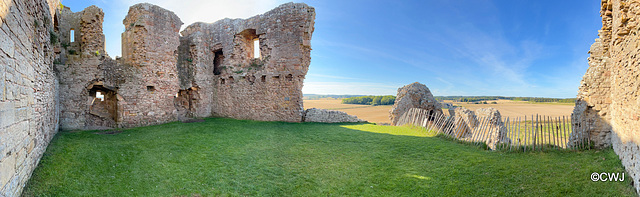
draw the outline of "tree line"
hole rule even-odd
[[[333,98],[337,99],[342,98],[347,98],[365,96],[363,95],[328,95],[310,94],[303,94],[304,99],[307,100],[318,100],[324,98]]]
[[[342,103],[345,104],[354,104],[371,105],[375,105],[373,106],[380,105],[393,105],[397,96],[388,95],[386,96],[363,96],[347,98],[342,99]]]
[[[447,100],[452,100],[458,102],[477,102],[497,100],[508,100],[519,101],[540,102],[547,102],[570,103],[574,103],[576,100],[576,98],[554,98],[532,97],[516,97],[494,96],[435,96],[436,100],[440,101]]]

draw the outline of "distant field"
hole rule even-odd
[[[389,118],[389,112],[392,106],[390,105],[371,106],[371,105],[346,104],[342,104],[341,99],[325,98],[317,100],[304,100],[304,109],[314,108],[336,110],[345,112],[351,115],[355,115],[359,118],[370,122],[377,123],[390,123]]]
[[[522,117],[526,115],[529,117],[534,114],[538,114],[555,117],[560,116],[569,116],[573,110],[574,104],[572,103],[534,103],[523,101],[498,100],[496,104],[470,104],[458,102],[444,101],[465,107],[471,110],[475,110],[481,108],[492,107],[498,109],[503,117],[509,117],[511,118]],[[350,104],[342,104],[340,99],[325,98],[317,100],[304,100],[304,109],[315,108],[335,110],[346,112],[351,115],[355,115],[362,119],[375,123],[390,123],[388,116],[392,105],[377,106]],[[444,110],[447,115],[449,110]],[[491,103],[492,101],[487,102]]]
[[[473,110],[480,108],[492,107],[498,109],[503,117],[508,117],[513,118],[526,116],[531,117],[531,115],[539,114],[542,115],[555,117],[560,116],[570,116],[574,107],[574,103],[535,103],[523,101],[499,100],[495,102],[499,104],[471,104],[458,102],[452,102],[456,105],[462,106],[468,109]],[[488,103],[494,102],[492,101],[488,101]]]

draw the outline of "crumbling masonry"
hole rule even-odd
[[[103,11],[94,5],[76,13],[61,5],[58,0],[5,0],[0,3],[0,196],[18,196],[49,142],[58,130],[117,128],[142,126],[200,117],[217,116],[257,120],[298,122],[303,121],[302,86],[310,61],[310,42],[314,29],[315,9],[302,3],[286,3],[264,14],[247,19],[226,19],[213,23],[195,23],[178,32],[183,24],[174,13],[157,6],[145,3],[132,6],[123,22],[126,30],[122,35],[122,58],[112,59],[104,50],[105,37],[102,32]]]
[[[590,141],[595,147],[599,148],[612,146],[614,150],[619,156],[628,174],[632,179],[636,189],[640,194],[640,134],[640,74],[640,62],[638,58],[640,54],[640,28],[640,2],[624,0],[601,0],[602,29],[598,31],[599,37],[590,48],[589,67],[582,80],[572,118],[573,130],[568,146],[573,146],[581,142]]]

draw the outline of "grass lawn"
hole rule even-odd
[[[434,137],[420,129],[405,127],[379,126],[371,124],[333,124],[266,122],[213,118],[208,118],[205,122],[189,123],[178,122],[154,126],[128,129],[115,135],[94,134],[96,131],[60,132],[51,143],[23,193],[27,196],[213,196],[221,195],[240,196],[494,196],[635,196],[634,190],[630,185],[630,178],[627,174],[624,182],[592,182],[589,175],[593,172],[624,172],[617,155],[611,150],[575,152],[566,151],[523,153],[492,152],[472,145],[458,143],[439,137]]]

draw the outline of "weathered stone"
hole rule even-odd
[[[16,160],[15,156],[8,156],[1,160],[0,161],[0,186],[3,186],[7,184],[16,173],[15,164],[16,166]]]
[[[178,66],[180,74],[180,88],[186,91],[197,88],[198,98],[192,97],[183,99],[191,101],[190,105],[182,108],[190,109],[189,113],[199,117],[211,115],[255,120],[301,122],[303,114],[302,90],[303,81],[308,70],[311,48],[303,43],[310,41],[314,29],[315,9],[305,4],[297,3],[287,3],[263,14],[246,19],[225,19],[212,23],[195,23],[185,28],[182,32],[181,44],[179,48]],[[259,56],[254,57],[254,51],[259,51]],[[258,48],[254,48],[254,42],[258,42]]]
[[[490,108],[481,108],[476,110],[475,112],[477,119],[482,120],[486,120],[487,122],[486,127],[488,128],[483,128],[484,131],[481,131],[482,128],[476,127],[474,132],[485,132],[483,136],[489,136],[485,142],[491,149],[495,150],[498,143],[510,143],[511,141],[507,136],[508,131],[504,124],[500,113],[497,109],[489,107]]]
[[[51,66],[54,56],[49,29],[53,29],[53,15],[56,10],[50,10],[50,5],[59,5],[59,1],[51,0],[25,0],[21,1],[3,1],[0,5],[0,11],[3,21],[0,26],[0,143],[0,196],[19,196],[30,175],[49,142],[51,138],[45,136],[54,136],[58,129],[58,112],[56,96],[58,92],[56,76]],[[27,157],[27,149],[32,149],[32,157]],[[34,143],[27,143],[30,139]]]
[[[105,40],[102,25],[104,12],[94,5],[75,13],[55,0],[26,0],[22,1],[0,1],[0,75],[0,196],[18,196],[49,142],[59,129],[84,129],[140,126],[164,123],[190,117],[222,116],[245,119],[299,122],[303,120],[302,95],[302,84],[310,62],[310,41],[314,29],[315,9],[302,3],[286,3],[264,14],[247,19],[225,19],[211,24],[195,23],[186,28],[181,38],[179,31],[182,22],[172,11],[147,3],[132,5],[124,21],[125,31],[122,35],[123,57],[112,60],[104,50]],[[325,120],[355,121],[351,116],[335,116],[331,111]],[[253,57],[254,41],[258,41],[259,56]]]
[[[411,108],[418,108],[427,110],[431,113],[443,113],[439,103],[435,99],[429,89],[423,84],[416,82],[413,83],[399,88],[395,102],[390,112],[390,119],[392,125],[396,125],[400,117]]]
[[[640,39],[637,35],[640,21],[640,4],[619,0],[610,0],[601,2],[602,29],[598,31],[598,37],[590,47],[589,67],[583,78],[578,92],[576,104],[572,116],[572,131],[567,147],[585,146],[590,144],[597,148],[612,147],[619,156],[623,165],[633,181],[636,191],[640,192],[640,165],[638,145],[640,141],[639,129],[640,125],[639,115],[640,111],[640,77],[639,63],[637,59]]]
[[[340,111],[321,109],[312,108],[310,109],[305,110],[304,122],[317,122],[330,123],[353,122],[367,122],[364,120],[358,119],[356,116],[347,114],[347,113]]]
[[[479,123],[474,112],[470,110],[463,107],[455,107],[451,116],[452,117],[454,117],[455,123],[456,138],[463,138],[471,136],[472,132],[473,129],[477,127]],[[451,108],[450,111],[451,113]]]
[[[302,122],[302,83],[310,61],[310,48],[302,46],[304,41],[310,40],[313,31],[314,9],[304,4],[285,4],[264,14],[247,19],[225,19],[211,24],[201,23],[192,24],[182,32],[183,38],[178,32],[182,23],[174,13],[154,5],[145,3],[133,5],[123,23],[126,30],[122,35],[123,57],[114,61],[100,49],[104,48],[102,29],[102,11],[96,7],[90,7],[78,13],[71,13],[68,8],[62,10],[60,23],[61,31],[61,43],[69,42],[69,30],[73,28],[82,34],[76,33],[76,42],[69,43],[68,50],[62,50],[59,59],[63,64],[56,65],[63,86],[61,95],[62,111],[61,124],[64,129],[84,129],[100,127],[130,127],[156,124],[196,117],[220,116],[244,119]],[[259,40],[260,57],[253,57],[253,40]],[[97,91],[105,95],[105,102],[94,102]],[[273,22],[285,19],[289,22],[285,25]]]

